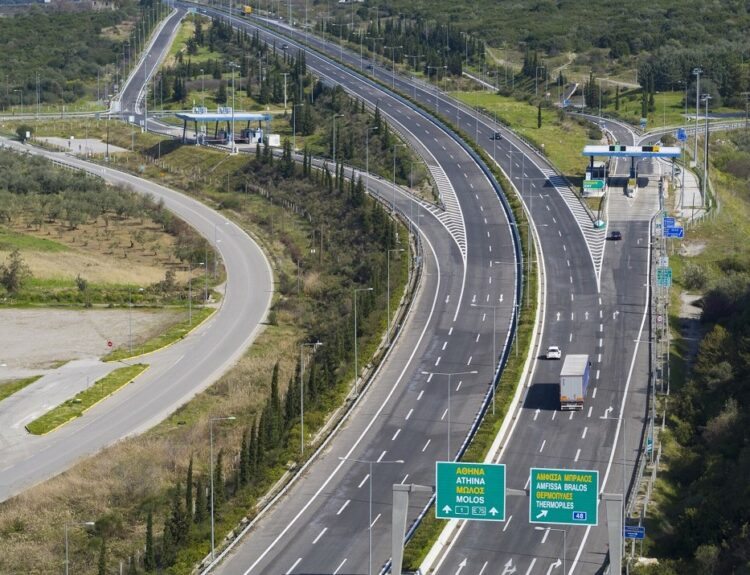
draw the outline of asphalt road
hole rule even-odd
[[[197,201],[157,184],[60,153],[36,149],[3,139],[2,144],[91,172],[110,182],[129,185],[135,190],[164,200],[166,207],[191,225],[219,250],[227,271],[226,291],[220,308],[206,323],[176,344],[147,356],[144,361],[152,367],[133,382],[77,419],[47,436],[28,436],[26,440],[0,450],[0,500],[4,500],[35,484],[64,471],[77,461],[94,453],[122,438],[142,432],[154,425],[216,380],[241,356],[256,336],[269,308],[273,286],[271,269],[262,251],[245,232],[216,212]]]

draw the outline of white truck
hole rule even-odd
[[[585,354],[574,354],[565,356],[560,376],[560,402],[561,410],[582,410],[584,401],[587,391],[591,364],[589,360],[589,356]]]

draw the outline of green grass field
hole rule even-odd
[[[95,383],[87,389],[79,393],[73,398],[56,407],[30,423],[25,427],[29,432],[36,435],[46,434],[75,418],[81,416],[87,410],[128,383],[144,371],[149,366],[145,364],[137,364],[117,369]]]
[[[17,249],[22,250],[31,250],[45,252],[62,252],[69,251],[69,247],[57,242],[43,238],[39,238],[31,235],[19,233],[0,226],[0,251]]]
[[[586,128],[575,121],[566,118],[560,119],[557,110],[542,108],[542,127],[537,129],[537,107],[509,97],[483,92],[455,92],[451,95],[472,106],[479,106],[544,151],[561,172],[570,178],[580,178],[585,171],[586,160],[581,154],[583,147],[590,142]]]
[[[29,385],[33,383],[43,376],[39,375],[22,379],[9,381],[0,383],[0,401],[19,391]]]

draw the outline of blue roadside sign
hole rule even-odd
[[[687,140],[687,134],[684,128],[679,128],[677,131],[677,140],[683,142]]]
[[[563,100],[563,106],[565,107],[569,107],[571,104],[570,100],[566,98],[566,99]]]
[[[641,540],[645,538],[645,526],[624,526],[624,539],[632,539]]]
[[[663,224],[664,228],[669,228],[674,227],[676,222],[674,217],[664,217],[663,220]]]
[[[664,232],[664,237],[669,238],[676,238],[680,239],[684,238],[684,227],[665,227]]]

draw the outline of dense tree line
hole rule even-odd
[[[114,68],[127,56],[126,43],[132,45],[129,56],[135,59],[135,45],[141,45],[155,23],[161,8],[159,4],[151,1],[139,3],[132,0],[116,2],[114,9],[95,10],[76,12],[43,9],[35,7],[9,18],[0,18],[0,34],[3,56],[0,60],[0,108],[7,108],[13,105],[36,103],[38,94],[40,103],[69,103],[84,97],[97,97],[97,73],[100,78],[100,96],[106,97],[105,88],[113,92]],[[136,20],[131,36],[126,39],[116,39],[112,36],[103,34],[103,29],[120,25],[127,20]]]

